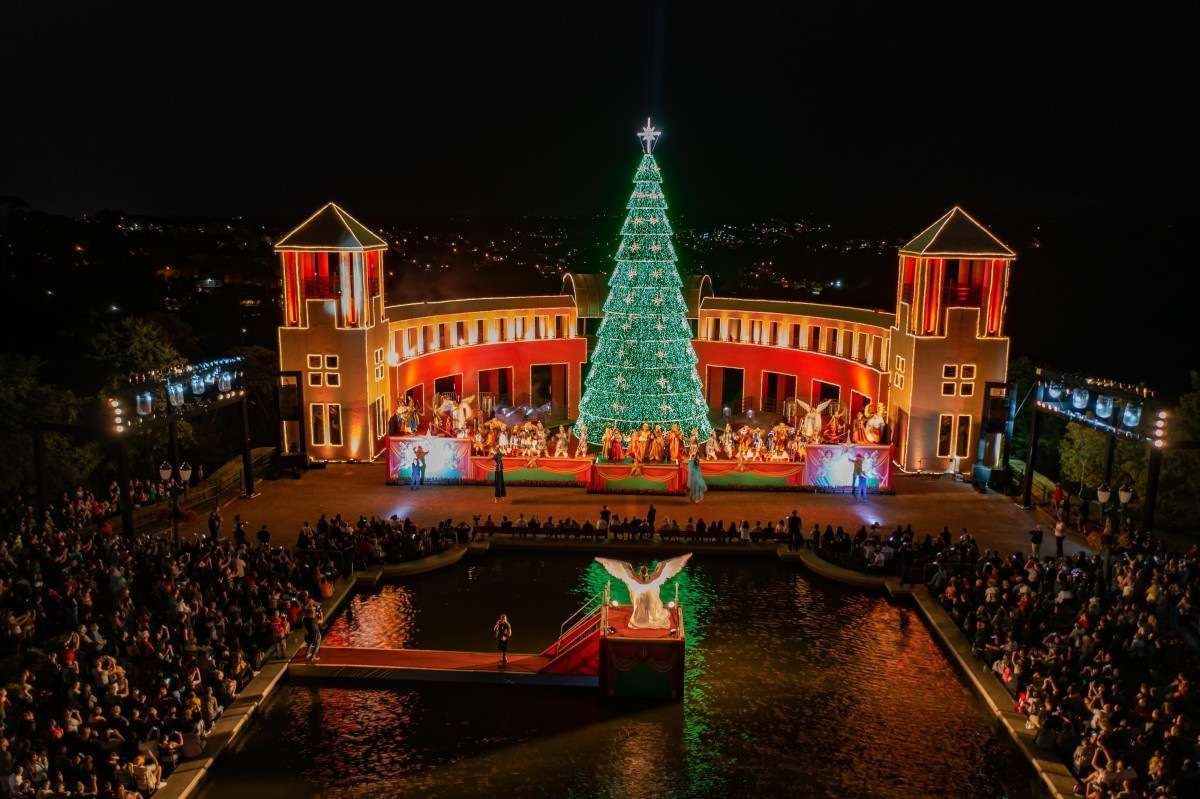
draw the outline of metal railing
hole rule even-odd
[[[605,597],[609,589],[606,583],[605,589],[590,598],[573,613],[562,622],[559,635],[555,642],[553,655],[557,656],[564,647],[574,643],[590,632],[601,624],[603,615],[602,608],[606,607]],[[592,616],[598,617],[593,621]]]
[[[226,477],[216,477],[208,479],[201,485],[189,488],[179,497],[179,507],[181,511],[202,508],[214,508],[219,507],[222,497],[231,498],[240,494],[244,485],[244,473],[239,467]],[[165,524],[170,524],[171,506],[170,501],[161,501],[134,509],[134,529],[136,533],[153,532]],[[253,458],[252,467],[255,477],[259,477],[268,467],[274,455],[274,450],[269,450]]]

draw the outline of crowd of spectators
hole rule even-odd
[[[52,497],[47,500],[46,512],[48,516],[75,524],[97,523],[117,515],[121,509],[120,489],[117,480],[112,480],[105,491],[92,491],[79,484],[73,491],[66,491],[56,500]],[[132,508],[146,507],[169,499],[174,481],[170,480],[133,478],[128,482]],[[19,496],[12,504],[12,508],[27,508],[25,499]],[[191,481],[197,483],[203,481],[203,470],[198,467]]]
[[[421,530],[407,521],[360,517],[353,525],[339,516],[303,526],[296,547],[274,546],[265,525],[252,535],[239,517],[225,532],[219,510],[212,513],[206,534],[188,535],[177,552],[164,536],[123,537],[103,515],[87,511],[87,493],[54,507],[40,520],[31,506],[19,501],[0,510],[0,796],[129,799],[150,796],[182,759],[198,756],[215,721],[270,658],[283,656],[288,632],[321,618],[320,598],[330,595],[338,574],[368,564],[423,556],[469,536],[469,526],[445,524]]]
[[[751,523],[748,519],[706,522],[703,518],[689,517],[684,521],[671,518],[658,519],[652,504],[644,516],[630,515],[622,518],[603,505],[596,520],[586,519],[581,522],[573,518],[548,515],[542,520],[535,514],[527,518],[522,512],[514,519],[504,515],[497,521],[490,515],[476,518],[475,535],[485,537],[501,534],[508,534],[518,538],[570,539],[575,540],[649,542],[657,539],[668,542],[707,543],[788,543],[788,527],[786,517],[776,522],[757,520]]]
[[[1012,693],[1016,709],[1024,715],[1037,747],[1058,752],[1072,767],[1079,781],[1076,792],[1091,799],[1200,796],[1200,733],[1194,684],[1197,675],[1200,617],[1195,610],[1200,591],[1200,549],[1193,545],[1185,554],[1170,554],[1161,540],[1140,533],[1117,552],[1048,557],[1019,553],[1004,557],[994,550],[940,562],[929,583],[944,608],[965,632],[975,652]]]

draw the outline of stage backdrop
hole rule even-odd
[[[805,485],[819,489],[842,489],[850,487],[853,479],[854,459],[861,455],[863,473],[869,490],[890,490],[891,456],[891,447],[887,445],[810,445],[805,447]]]
[[[460,482],[467,478],[471,444],[470,440],[431,436],[389,436],[388,459],[388,482],[408,482],[414,452],[419,444],[426,452],[425,461],[425,481],[449,481]]]

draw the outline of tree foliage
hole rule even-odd
[[[0,373],[5,377],[0,382],[0,448],[9,455],[8,467],[0,471],[0,490],[5,497],[19,493],[28,495],[34,484],[33,429],[37,422],[72,424],[80,422],[84,404],[72,392],[60,389],[42,379],[48,367],[39,360],[16,355],[0,355]],[[87,481],[101,459],[102,447],[93,440],[56,433],[46,433],[44,437],[48,489],[55,491]]]

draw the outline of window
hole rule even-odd
[[[500,341],[508,341],[508,318],[502,318],[498,320],[498,336]]]
[[[379,382],[383,380],[384,376],[384,366],[381,364],[376,366],[374,372],[375,382]]]
[[[458,321],[456,324],[456,331],[455,346],[461,346],[467,344],[466,321]]]
[[[937,456],[941,458],[946,458],[950,457],[952,451],[952,441],[954,430],[954,418],[952,414],[940,414],[939,419],[937,446]]]
[[[958,368],[956,364],[943,364],[943,378],[950,380],[957,379],[958,373]]]
[[[322,369],[322,355],[318,354],[309,354],[307,357],[308,369]]]
[[[963,364],[961,367],[961,379],[966,380],[974,380],[976,375],[976,366],[973,364]]]
[[[329,444],[332,446],[341,446],[343,442],[340,413],[340,404],[327,404],[329,429]]]
[[[967,458],[970,450],[970,436],[971,416],[966,414],[957,416],[956,442],[955,451],[956,456],[960,458]]]
[[[515,326],[514,338],[519,341],[525,337],[526,323],[525,317],[517,317],[515,320]]]
[[[483,319],[476,320],[476,334],[474,343],[479,344],[484,343],[486,339],[485,334],[485,324]]]
[[[379,364],[383,363],[384,357],[384,348],[377,348],[374,352],[374,363]]]
[[[741,319],[731,319],[727,321],[728,329],[728,340],[733,341],[741,341]]]
[[[708,339],[715,341],[720,339],[720,319],[715,317],[710,317],[708,321],[709,323],[709,332]]]
[[[325,405],[320,403],[312,403],[310,406],[310,416],[312,431],[312,442],[314,446],[323,446],[327,444],[325,417]]]
[[[336,372],[327,372],[325,375],[326,385],[332,387],[336,387],[340,386],[340,374]]]
[[[791,324],[791,332],[790,345],[794,348],[801,348],[801,326],[797,323]]]
[[[956,385],[954,382],[943,382],[941,385],[941,396],[955,396]]]
[[[378,438],[383,436],[387,429],[387,419],[385,418],[384,409],[383,398],[379,397],[371,404],[371,409],[374,428],[374,436]]]
[[[821,328],[818,326],[809,326],[809,344],[808,349],[815,351],[819,349]]]
[[[323,373],[319,371],[308,372],[308,385],[311,387],[319,387],[323,385]]]
[[[335,354],[327,354],[324,356],[325,364],[325,368],[331,370],[335,370],[339,368],[339,356]]]
[[[840,335],[840,330],[832,327],[827,338],[827,350],[830,354],[839,355]]]
[[[780,339],[779,324],[778,322],[770,322],[769,339],[767,343],[773,346],[780,345],[781,343]]]
[[[762,320],[751,320],[751,329],[750,334],[752,343],[762,343]]]
[[[959,392],[960,396],[967,397],[973,396],[974,392],[974,382],[962,382],[959,387]]]
[[[898,389],[903,389],[905,382],[906,360],[903,356],[897,355],[894,358],[894,366],[893,383]]]
[[[566,329],[565,319],[564,315],[559,314],[554,317],[555,320],[554,325],[554,338],[562,338]]]
[[[869,338],[867,333],[856,333],[856,339],[857,351],[853,354],[856,359],[864,362],[868,360],[868,354]]]

